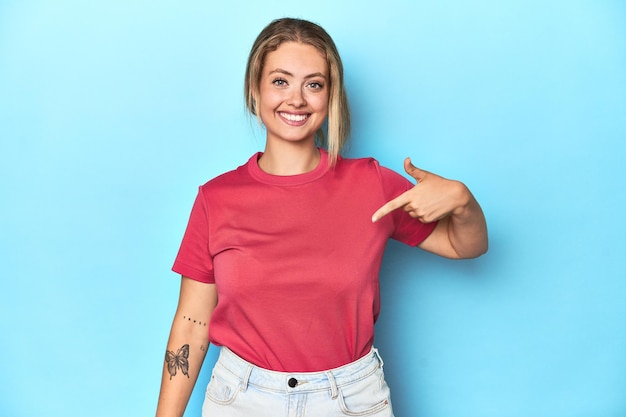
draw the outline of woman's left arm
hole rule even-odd
[[[373,215],[372,219],[374,223],[393,210],[402,209],[412,217],[426,223],[439,221],[433,232],[417,247],[441,256],[453,259],[464,259],[477,257],[487,252],[488,244],[486,222],[482,209],[468,188],[461,182],[447,179],[415,167],[407,157],[404,162],[405,171],[417,181],[417,185],[384,205]]]

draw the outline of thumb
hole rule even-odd
[[[427,172],[418,168],[412,164],[411,160],[408,156],[404,161],[404,166],[405,172],[419,182],[423,180],[426,176]]]

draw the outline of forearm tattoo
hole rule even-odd
[[[189,354],[189,345],[185,343],[176,353],[175,355],[173,351],[166,351],[165,360],[167,364],[167,368],[170,375],[170,380],[177,374],[177,370],[180,369],[183,374],[189,378],[189,364],[188,360]]]
[[[190,349],[189,344],[185,344],[175,353],[172,351],[166,351],[165,360],[170,377],[170,381],[177,373],[178,369],[189,379],[189,361],[188,361]],[[183,321],[191,322],[204,327],[208,326],[206,322],[202,322],[187,316],[183,316]],[[203,344],[200,348],[201,351],[205,352],[206,348]]]
[[[206,322],[202,322],[195,319],[193,319],[187,316],[183,316],[183,319],[189,322],[192,322],[198,324],[198,325],[206,327],[207,325],[207,323]]]

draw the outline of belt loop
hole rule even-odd
[[[338,396],[338,390],[337,386],[336,381],[332,372],[328,371],[325,372],[325,373],[329,381],[331,389],[331,399],[336,399]]]
[[[247,389],[249,381],[250,376],[253,369],[253,366],[249,364],[245,375],[242,381],[240,390],[244,393]]]
[[[374,355],[378,358],[379,363],[379,367],[382,368],[383,368],[384,362],[378,351],[378,349],[374,348],[373,347],[373,351]]]

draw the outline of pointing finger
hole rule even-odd
[[[374,223],[393,211],[406,205],[409,201],[408,197],[404,193],[399,196],[383,205],[383,206],[376,211],[372,217],[372,222]]]

